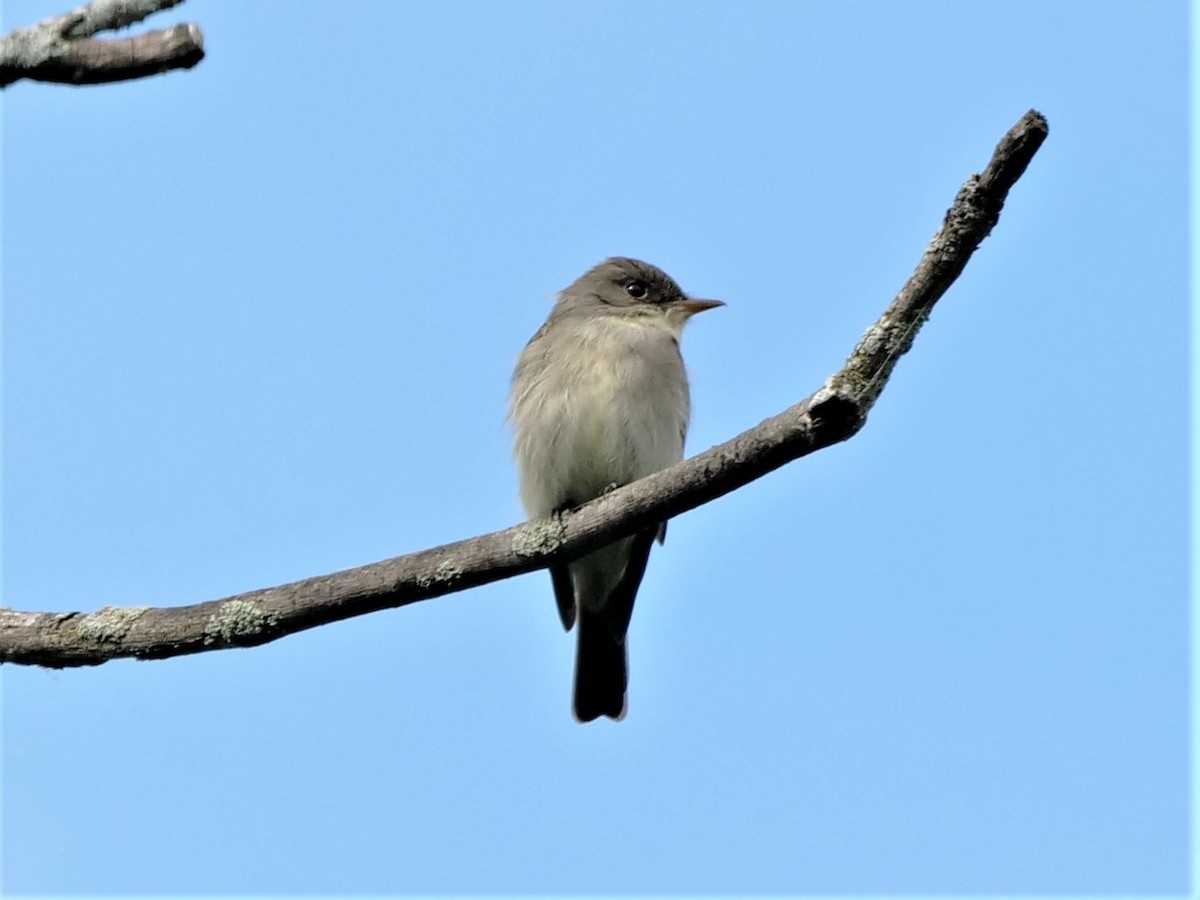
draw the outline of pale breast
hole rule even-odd
[[[675,334],[655,320],[614,320],[570,328],[530,343],[519,363],[513,399],[517,462],[520,469],[522,500],[531,516],[538,516],[597,497],[612,485],[623,485],[681,460],[689,410],[688,385]]]

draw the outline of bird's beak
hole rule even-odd
[[[672,304],[674,307],[683,311],[689,316],[707,310],[726,305],[723,301],[710,299],[699,299],[687,298],[683,300],[677,301]]]

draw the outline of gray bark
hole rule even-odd
[[[191,68],[204,57],[202,32],[196,24],[182,24],[125,38],[97,39],[96,34],[129,26],[156,12],[175,6],[183,0],[96,0],[67,14],[44,20],[32,26],[15,30],[0,38],[0,90],[21,79],[78,85],[107,83],[140,78],[179,68]]]

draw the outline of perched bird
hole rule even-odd
[[[570,509],[682,460],[690,409],[689,387],[679,345],[683,327],[694,313],[724,305],[721,301],[689,298],[665,272],[640,260],[616,257],[598,264],[561,292],[549,316],[521,353],[512,379],[511,414],[523,506],[531,518],[541,518]],[[585,723],[603,715],[619,720],[626,714],[627,660],[625,639],[635,598],[654,538],[665,538],[665,521],[550,570],[559,613],[566,630],[579,621],[573,704],[575,718]]]

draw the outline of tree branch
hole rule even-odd
[[[40,81],[78,85],[106,83],[140,78],[179,68],[191,68],[204,57],[203,36],[197,24],[184,24],[120,39],[94,39],[95,34],[129,26],[156,12],[178,5],[184,0],[96,0],[67,14],[47,19],[31,27],[14,30],[0,39],[0,89],[24,78]]]
[[[844,366],[810,397],[728,442],[593,501],[568,514],[356,568],[190,606],[168,608],[108,607],[93,613],[31,613],[0,607],[0,661],[56,667],[92,665],[122,657],[155,659],[230,647],[258,645],[319,625],[448,594],[562,562],[730,492],[791,461],[853,436],[862,426],[900,356],[908,350],[935,302],[944,294],[998,220],[1005,198],[1049,133],[1046,118],[1031,109],[1000,142],[986,170],[966,181],[911,277],[879,319],[862,337]]]

